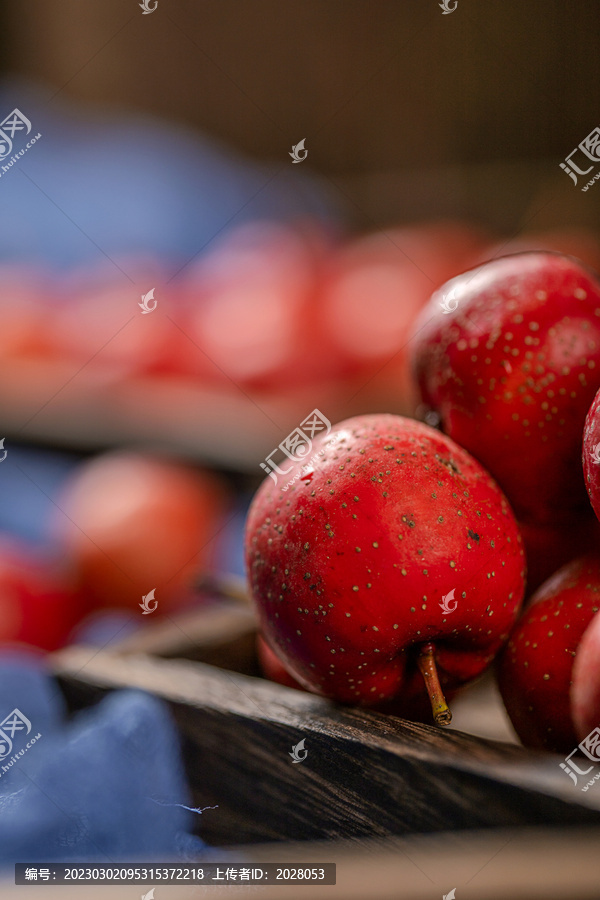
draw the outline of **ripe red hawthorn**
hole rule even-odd
[[[409,715],[427,685],[437,723],[446,725],[450,718],[441,689],[452,691],[484,671],[507,638],[520,606],[524,588],[524,560],[519,531],[506,498],[482,466],[449,438],[416,421],[391,415],[366,415],[343,421],[328,437],[316,442],[315,450],[324,452],[316,464],[284,492],[283,488],[302,467],[302,462],[276,486],[269,476],[256,494],[247,518],[246,555],[250,591],[258,610],[263,636],[292,676],[309,690],[342,702],[374,707],[393,701],[399,714]],[[439,603],[453,590],[456,609],[445,613]]]

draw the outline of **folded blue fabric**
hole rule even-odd
[[[177,734],[165,703],[141,691],[121,691],[110,694],[97,705],[78,714],[60,730],[56,725],[63,704],[57,686],[35,670],[23,676],[23,664],[2,661],[0,665],[1,699],[7,714],[17,711],[0,730],[4,732],[0,763],[0,865],[5,866],[20,862],[71,861],[119,862],[152,859],[167,861],[193,858],[205,845],[191,833],[194,814],[185,808],[191,804],[180,756]],[[7,740],[12,746],[6,756]]]
[[[37,654],[23,650],[5,650],[0,657],[0,723],[17,707],[34,725],[37,730],[47,734],[57,730],[62,724],[66,716],[66,705],[63,697],[56,685],[48,676],[43,659]],[[0,760],[0,776],[2,772],[2,760]]]

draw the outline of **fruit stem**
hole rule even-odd
[[[433,643],[422,644],[417,662],[425,683],[431,704],[434,721],[439,726],[449,725],[452,719],[452,715],[444,696],[440,683],[435,661],[435,649]]]

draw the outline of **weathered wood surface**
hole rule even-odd
[[[181,733],[186,768],[195,806],[219,805],[201,818],[198,828],[209,843],[218,844],[390,836],[410,833],[497,826],[600,823],[600,791],[579,792],[559,768],[559,758],[440,729],[356,709],[343,708],[323,699],[254,678],[198,663],[125,655],[75,647],[53,655],[53,667],[72,709],[93,703],[103,691],[125,687],[143,688],[168,702]],[[303,738],[308,755],[304,761],[294,765],[289,752]]]

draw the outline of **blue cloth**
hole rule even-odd
[[[35,725],[36,729],[46,734],[57,731],[61,726],[66,716],[66,705],[62,696],[56,685],[48,676],[42,658],[33,652],[18,650],[5,650],[0,657],[0,722],[15,708],[19,708]],[[0,774],[2,763],[0,759]]]
[[[57,686],[35,665],[26,673],[24,660],[17,660],[12,656],[0,658],[0,715],[3,720],[15,707],[31,722],[31,732],[15,731],[9,755],[0,760],[0,866],[12,866],[14,862],[73,861],[119,862],[153,859],[166,861],[188,859],[201,852],[205,845],[192,832],[194,813],[183,808],[191,804],[181,761],[177,734],[165,704],[145,692],[125,690],[109,694],[99,704],[77,714],[71,722],[59,725],[65,707]]]

